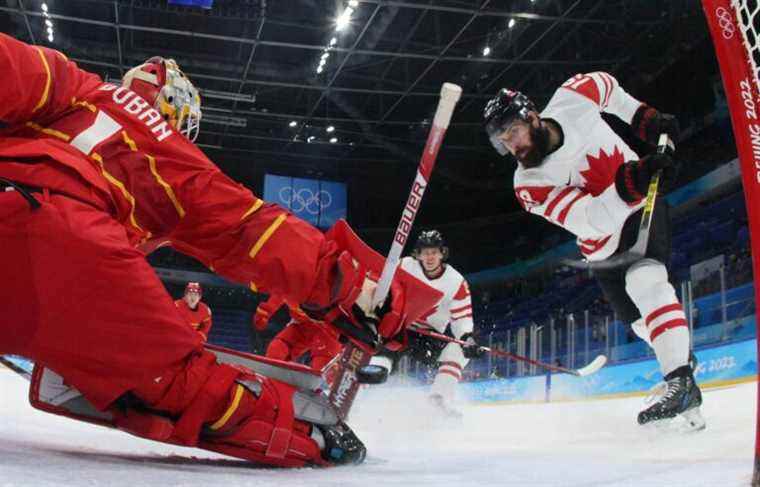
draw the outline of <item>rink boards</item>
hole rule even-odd
[[[606,367],[589,377],[577,377],[564,374],[554,374],[550,378],[546,375],[509,379],[495,379],[461,384],[460,392],[467,400],[478,403],[537,402],[591,398],[607,398],[643,394],[662,379],[662,375],[654,358]],[[695,375],[697,380],[702,387],[715,387],[728,384],[754,380],[757,376],[757,339],[751,339],[696,351],[699,362]]]

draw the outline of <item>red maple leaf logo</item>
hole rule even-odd
[[[597,196],[601,193],[614,182],[615,174],[619,166],[625,162],[622,153],[616,145],[611,155],[607,153],[601,148],[597,158],[590,154],[585,155],[589,165],[589,169],[579,172],[585,181],[584,189],[593,196]]]

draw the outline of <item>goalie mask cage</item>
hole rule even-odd
[[[760,276],[760,251],[754,251],[754,244],[760,245],[760,71],[760,0],[701,0],[719,63],[723,83],[731,117],[740,164],[749,224],[754,276]],[[755,438],[755,459],[752,486],[760,486],[760,420],[760,414],[756,414]],[[760,286],[755,284],[755,303],[760,295]],[[756,407],[760,405],[760,389]]]

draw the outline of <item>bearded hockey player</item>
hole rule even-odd
[[[127,72],[120,85],[104,82],[96,75],[80,69],[58,51],[26,44],[0,33],[0,243],[0,311],[3,315],[0,352],[26,356],[61,378],[59,382],[74,390],[96,414],[84,415],[82,402],[60,414],[105,424],[154,440],[208,449],[263,464],[281,466],[324,465],[361,462],[366,448],[343,422],[327,421],[294,406],[301,392],[292,385],[222,361],[204,347],[203,338],[186,323],[138,246],[156,241],[172,245],[228,279],[296,303],[330,323],[343,323],[343,331],[362,330],[353,340],[370,351],[399,335],[405,323],[400,316],[419,317],[411,293],[435,293],[404,273],[398,272],[383,312],[354,304],[369,302],[375,285],[366,278],[370,270],[378,274],[383,261],[354,236],[342,221],[326,235],[229,179],[192,143],[198,133],[201,114],[199,93],[173,60],[154,57]],[[427,297],[418,306],[426,309],[433,298]]]
[[[667,188],[675,173],[674,161],[668,154],[654,154],[639,158],[602,118],[601,113],[611,114],[628,123],[640,138],[654,147],[660,134],[666,133],[675,139],[678,129],[676,119],[637,100],[622,89],[615,78],[604,72],[575,75],[558,89],[541,113],[523,93],[503,89],[487,104],[484,114],[485,129],[498,154],[512,156],[518,161],[513,185],[518,200],[526,211],[545,218],[576,235],[581,254],[589,261],[603,260],[629,249],[636,240],[643,202],[652,176],[662,169],[661,184]],[[683,309],[668,278],[667,266],[670,260],[670,220],[666,201],[661,197],[656,203],[646,257],[628,266],[594,271],[601,288],[620,319],[629,324],[653,347],[667,386],[663,395],[649,407],[639,413],[638,422],[642,424],[683,415],[691,427],[701,429],[705,425],[698,410],[703,400],[689,363],[689,331]]]
[[[461,379],[463,371],[470,359],[479,357],[484,354],[473,338],[473,313],[469,288],[465,279],[456,269],[446,263],[449,254],[449,250],[441,233],[436,230],[428,230],[420,233],[415,243],[413,255],[402,259],[399,267],[442,292],[443,296],[440,301],[417,321],[416,326],[433,330],[439,333],[449,333],[454,337],[468,343],[464,347],[456,343],[447,343],[427,337],[414,334],[409,335],[409,353],[416,359],[424,363],[436,364],[438,368],[429,396],[431,403],[446,417],[460,418],[461,414],[453,404],[456,393],[456,386]]]
[[[208,341],[208,336],[212,323],[211,309],[201,301],[202,293],[202,289],[199,282],[188,282],[185,288],[183,298],[176,300],[175,304],[189,326],[201,335],[204,341]]]

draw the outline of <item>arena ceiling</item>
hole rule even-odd
[[[353,222],[370,233],[394,226],[424,143],[441,84],[448,80],[464,87],[464,96],[456,111],[421,218],[432,225],[476,216],[497,218],[516,210],[510,183],[511,166],[498,159],[479,127],[484,102],[504,85],[525,91],[540,104],[571,74],[599,70],[611,71],[634,94],[646,93],[657,78],[705,42],[707,31],[698,0],[617,1],[613,0],[289,0],[214,0],[212,10],[168,5],[166,0],[47,0],[48,16],[43,16],[41,0],[0,0],[0,29],[19,38],[59,49],[86,69],[116,80],[130,67],[154,55],[174,58],[202,91],[204,116],[199,142],[204,151],[235,177],[259,190],[263,172],[319,176],[349,182]],[[53,23],[53,42],[49,42],[45,20]]]

